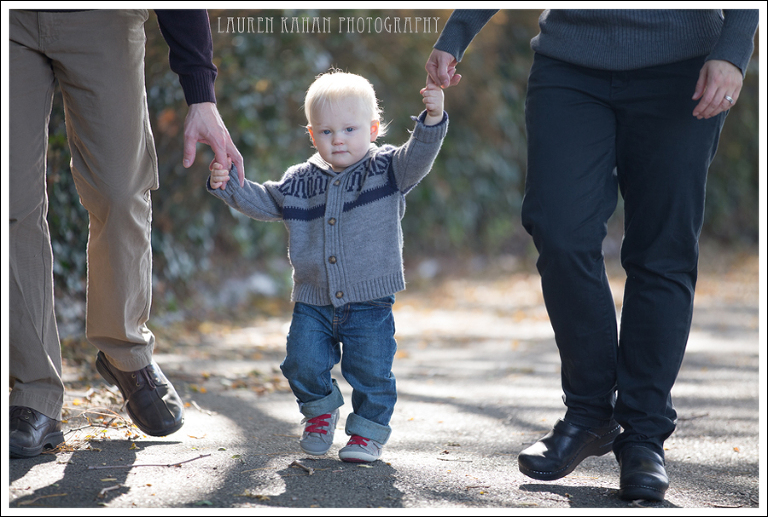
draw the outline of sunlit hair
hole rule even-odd
[[[379,121],[379,137],[384,136],[388,125],[381,122],[382,111],[379,106],[373,86],[368,80],[358,75],[345,72],[335,69],[331,70],[318,76],[309,88],[305,97],[304,108],[308,124],[312,125],[313,115],[317,115],[323,109],[327,107],[332,109],[341,105],[347,106],[354,101],[362,112],[370,114],[370,121]]]

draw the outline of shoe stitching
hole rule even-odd
[[[653,490],[658,492],[663,493],[666,489],[663,490],[655,487],[644,485],[634,484],[630,484],[632,485],[625,485],[621,487],[619,487],[623,490],[629,488],[643,488]]]

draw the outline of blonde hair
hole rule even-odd
[[[304,104],[305,114],[309,125],[312,125],[312,115],[327,107],[336,107],[340,105],[347,105],[352,101],[357,103],[357,107],[362,111],[370,113],[370,121],[379,121],[379,128],[378,137],[382,136],[386,133],[387,125],[381,122],[382,111],[379,106],[373,86],[369,81],[361,76],[332,68],[329,72],[318,75],[307,91]]]

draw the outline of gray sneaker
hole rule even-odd
[[[339,456],[344,462],[365,463],[372,462],[380,458],[382,452],[383,444],[371,439],[364,438],[357,435],[352,435],[346,446],[339,451]]]
[[[325,414],[309,419],[306,418],[302,420],[302,424],[306,424],[301,438],[299,442],[301,449],[308,454],[315,455],[323,455],[328,451],[332,444],[337,421],[339,417],[339,410],[335,409],[332,414]]]

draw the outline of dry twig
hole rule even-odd
[[[39,496],[29,501],[23,501],[17,504],[20,506],[23,505],[30,505],[41,499],[52,497],[56,497],[69,495],[66,493],[62,493],[60,494],[54,494],[42,496]]]
[[[210,416],[212,416],[212,412],[208,410],[206,410],[202,408],[193,400],[191,400],[191,404],[196,409],[201,412],[207,413]]]
[[[681,421],[692,420],[709,416],[709,413],[704,413],[700,414],[695,414],[690,416],[682,417],[678,417],[678,421]]]
[[[207,454],[205,455],[201,455],[195,458],[172,464],[145,464],[131,465],[133,464],[125,465],[99,466],[89,466],[88,469],[91,470],[96,470],[116,468],[123,468],[146,467],[180,467],[182,464],[197,460],[206,457],[211,456],[211,454]]]
[[[295,460],[290,464],[291,468],[292,466],[296,466],[304,470],[309,474],[307,475],[313,475],[314,473],[314,469],[306,466]]]
[[[106,494],[109,491],[117,489],[122,487],[123,485],[122,484],[118,484],[110,487],[107,487],[103,489],[97,494],[96,498],[103,498]]]

